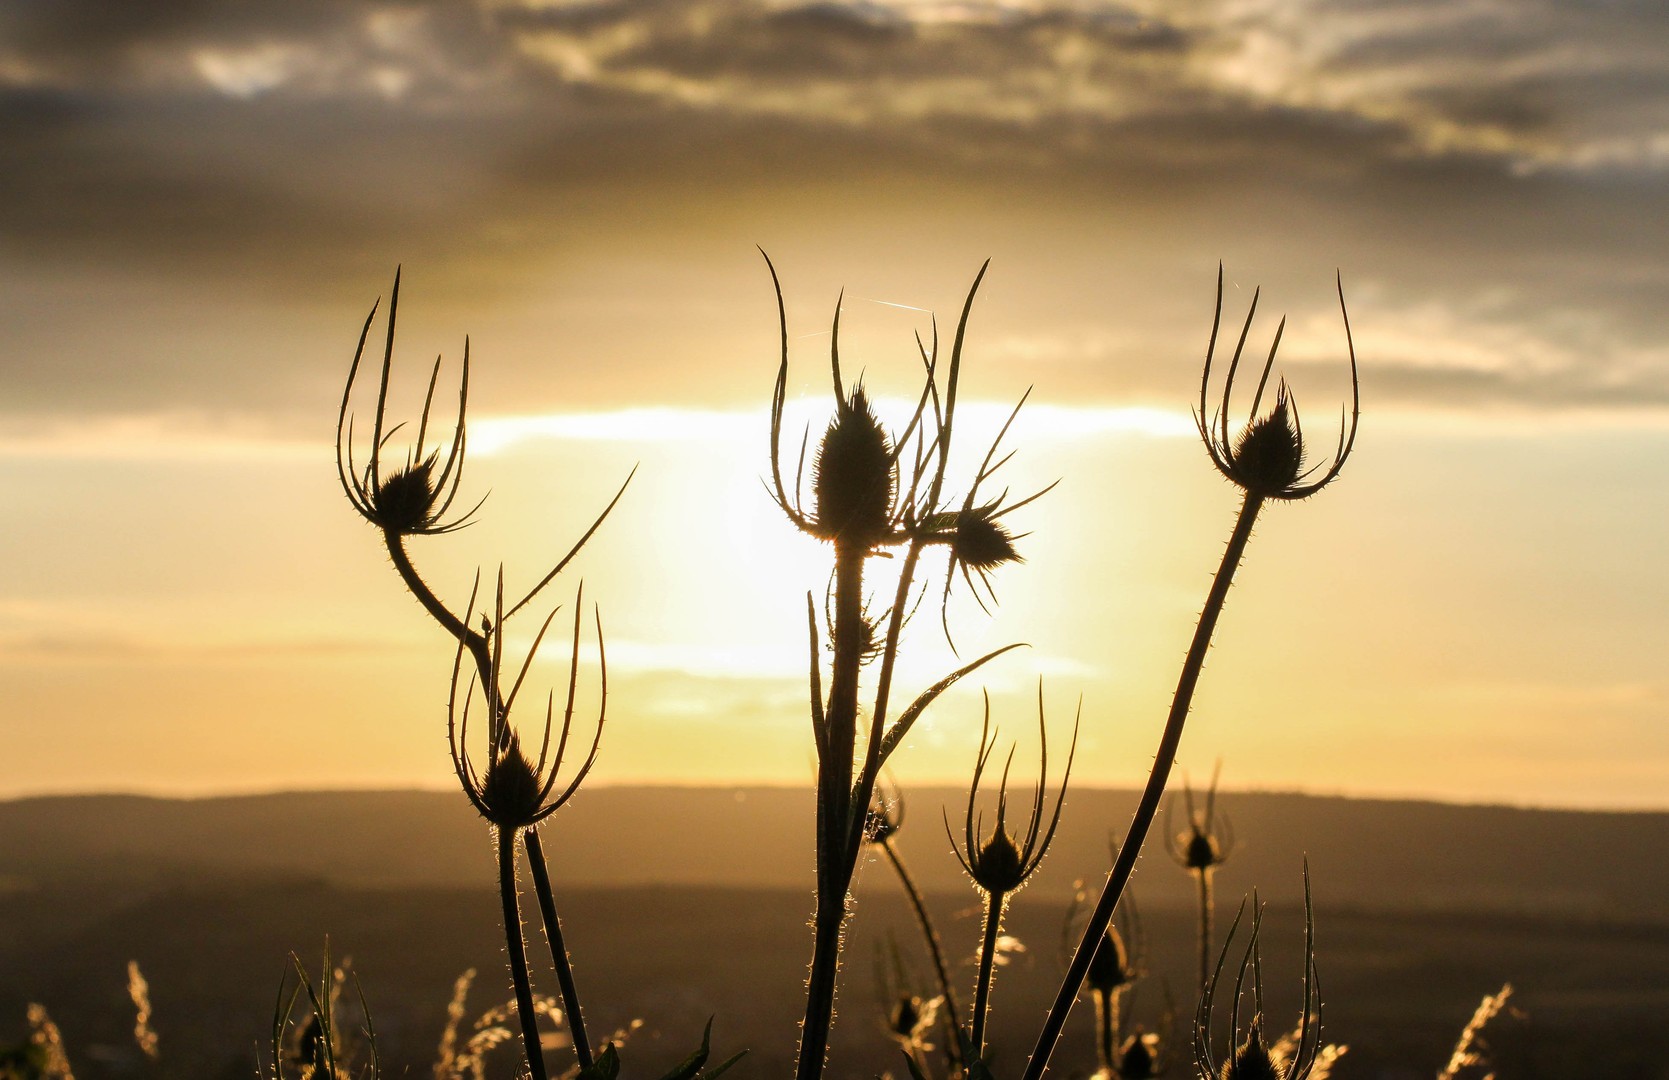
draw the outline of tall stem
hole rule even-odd
[[[1096,989],[1092,992],[1096,1011],[1097,1047],[1098,1061],[1101,1071],[1111,1077],[1118,1064],[1116,1057],[1117,1036],[1120,1024],[1119,1013],[1119,990]]]
[[[985,1049],[984,1034],[994,968],[995,955],[1007,893],[993,892],[988,895],[971,1024],[970,1045],[974,1053],[983,1058]]]
[[[533,1080],[546,1080],[547,1075],[542,1054],[517,896],[514,838],[498,828],[496,837],[498,849],[499,877],[507,951],[527,1059]]]
[[[1093,954],[1110,922],[1160,804],[1168,780],[1203,663],[1235,573],[1238,568],[1264,497],[1247,492],[1203,609],[1181,671],[1171,707],[1150,774],[1120,851],[1041,1031],[1022,1080],[1040,1080],[1088,970]]]
[[[894,868],[915,915],[933,964],[940,994],[943,999],[943,1014],[947,1031],[946,1055],[953,1067],[960,1065],[961,1055],[956,1032],[957,1018],[959,1014],[940,940],[925,906],[924,899],[902,860],[890,837],[880,840],[880,846]]]
[[[1196,870],[1198,913],[1198,989],[1203,993],[1210,979],[1211,969],[1213,922],[1213,894],[1212,871],[1208,866]]]
[[[591,1067],[594,1059],[586,1032],[577,989],[565,944],[538,832],[535,826],[524,831],[523,836],[548,942],[578,1060],[582,1069]]]
[[[863,572],[867,549],[836,540],[835,620],[832,632],[833,657],[828,704],[825,712],[826,750],[818,764],[817,819],[817,881],[813,949],[796,1074],[798,1080],[817,1080],[823,1071],[832,1020],[846,902],[856,855],[850,824],[860,668],[866,637],[862,608]]]

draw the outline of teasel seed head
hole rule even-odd
[[[1296,422],[1296,409],[1290,403],[1288,391],[1284,381],[1277,388],[1275,405],[1269,413],[1252,421],[1238,437],[1233,456],[1236,482],[1249,491],[1259,495],[1274,496],[1290,489],[1303,473],[1304,444],[1301,431]]]
[[[975,805],[982,777],[996,742],[990,727],[989,697],[986,693],[980,746],[970,787],[962,842],[958,843],[946,816],[946,828],[954,852],[967,874],[980,889],[990,895],[1005,895],[1019,889],[1037,869],[1054,837],[1059,821],[1075,752],[1078,729],[1076,718],[1072,741],[1052,812],[1045,812],[1045,787],[1047,780],[1047,737],[1040,681],[1038,696],[1040,740],[1040,774],[1032,799],[1024,832],[1017,839],[1007,831],[1007,782],[1013,754],[1011,750],[999,783],[994,827],[986,840],[978,841]]]
[[[822,539],[869,547],[879,543],[891,532],[891,518],[897,483],[897,463],[888,437],[871,408],[861,385],[839,404],[819,446],[813,468],[813,505],[810,520],[816,535]]]
[[[1112,993],[1132,981],[1134,974],[1122,936],[1115,927],[1109,926],[1093,954],[1086,978],[1087,985],[1094,991],[1102,993]]]
[[[1235,1049],[1232,1057],[1224,1062],[1218,1080],[1283,1080],[1284,1071],[1274,1060],[1262,1039],[1259,1025],[1255,1020],[1242,1043]]]
[[[1204,871],[1212,868],[1222,861],[1218,844],[1215,838],[1202,832],[1194,832],[1188,840],[1184,849],[1183,866],[1192,871]]]
[[[508,748],[491,760],[481,781],[480,799],[487,811],[486,815],[494,825],[510,830],[521,828],[536,818],[542,806],[543,785],[532,763],[521,748],[519,736],[512,732]]]
[[[922,1004],[919,998],[910,994],[899,994],[893,1003],[888,1014],[888,1030],[896,1038],[907,1041],[912,1040],[917,1036],[922,1014]]]
[[[1259,295],[1255,292],[1232,355],[1215,406],[1210,403],[1214,354],[1222,321],[1223,273],[1220,265],[1213,324],[1201,380],[1199,400],[1195,416],[1197,428],[1212,461],[1221,474],[1254,498],[1292,501],[1305,498],[1321,490],[1340,473],[1353,448],[1360,414],[1359,380],[1352,336],[1340,279],[1338,293],[1349,355],[1351,390],[1349,407],[1342,409],[1338,441],[1329,459],[1308,468],[1304,465],[1305,446],[1297,404],[1283,380],[1277,383],[1274,405],[1268,413],[1259,413],[1284,330],[1285,320],[1277,327],[1240,434],[1232,435],[1235,381],[1257,306]]]
[[[1120,1080],[1151,1080],[1159,1075],[1159,1064],[1156,1052],[1158,1036],[1138,1031],[1125,1039],[1119,1051],[1118,1064],[1115,1071]]]
[[[994,517],[998,509],[997,503],[981,507],[964,509],[955,515],[955,525],[950,544],[953,561],[977,571],[987,571],[1007,563],[1024,561],[1014,545],[1015,536]]]

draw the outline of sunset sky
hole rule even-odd
[[[1287,314],[1282,364],[1320,449],[1349,393],[1334,276],[1341,272],[1361,366],[1362,432],[1343,476],[1313,500],[1266,510],[1221,623],[1179,762],[1196,776],[1222,758],[1226,786],[1580,806],[1669,807],[1669,11],[1660,0],[1354,0],[467,2],[0,0],[0,725],[6,748],[0,795],[108,789],[179,793],[452,783],[443,732],[451,643],[410,598],[338,487],[331,453],[337,406],[361,322],[404,265],[395,412],[411,415],[433,356],[473,354],[467,501],[489,495],[473,528],[412,544],[435,588],[461,608],[477,565],[532,583],[639,466],[621,505],[549,598],[569,605],[581,577],[607,631],[611,700],[597,782],[809,782],[804,593],[826,584],[829,553],[797,535],[767,499],[767,417],[778,335],[763,247],[781,272],[792,340],[792,432],[826,419],[828,322],[844,287],[842,357],[884,403],[915,394],[915,333],[953,318],[983,259],[993,260],[971,320],[963,390],[973,459],[1028,386],[1008,478],[1016,493],[1061,484],[1014,518],[1026,561],[994,576],[1001,606],[987,619],[959,588],[950,610],[963,652],[1029,642],[935,708],[896,761],[901,782],[962,782],[974,756],[982,684],[1007,737],[1033,747],[1037,679],[1062,737],[1081,694],[1080,783],[1131,786],[1145,776],[1189,634],[1237,507],[1236,491],[1213,471],[1190,422],[1220,261],[1234,321],[1261,284],[1259,347]],[[907,642],[902,691],[913,693],[956,664],[938,629],[936,576]],[[560,642],[533,678],[563,679]]]

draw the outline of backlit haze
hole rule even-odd
[[[331,444],[342,385],[364,315],[404,265],[393,413],[413,417],[437,352],[445,386],[470,335],[473,374],[465,502],[488,496],[474,527],[411,545],[435,589],[461,608],[477,565],[530,585],[639,467],[618,509],[547,598],[569,606],[581,578],[607,632],[610,720],[595,782],[809,782],[804,594],[825,587],[829,552],[797,535],[767,497],[767,413],[778,335],[764,247],[783,276],[792,351],[788,460],[828,416],[828,324],[843,286],[842,359],[898,421],[918,386],[914,334],[951,323],[982,260],[993,260],[971,319],[964,377],[963,484],[1011,405],[1031,386],[1002,476],[1017,495],[1062,482],[1013,518],[1026,562],[996,572],[993,616],[953,588],[949,614],[963,658],[1014,640],[1030,643],[933,708],[895,762],[902,783],[965,781],[987,686],[1003,734],[1035,746],[1037,679],[1061,740],[1083,696],[1078,782],[1130,786],[1145,776],[1189,634],[1239,501],[1209,464],[1190,421],[1220,260],[1233,324],[1262,285],[1255,349],[1288,317],[1281,353],[1315,452],[1330,447],[1348,387],[1334,273],[1342,272],[1362,374],[1362,434],[1338,483],[1308,502],[1266,509],[1220,626],[1179,760],[1196,777],[1222,758],[1226,786],[1589,806],[1669,805],[1669,18],[1660,0],[1184,0],[1174,3],[713,2],[0,3],[0,724],[6,747],[0,794],[114,789],[174,793],[452,783],[442,730],[452,645],[409,596],[336,484]],[[941,576],[931,576],[899,675],[909,695],[956,665],[938,625]],[[561,685],[566,644],[553,641],[532,678]],[[595,650],[587,643],[581,704],[595,702]]]

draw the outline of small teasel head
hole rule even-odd
[[[1235,847],[1234,833],[1228,816],[1218,811],[1215,805],[1221,766],[1220,760],[1214,768],[1210,784],[1206,791],[1203,809],[1197,806],[1191,785],[1185,776],[1183,783],[1183,797],[1187,818],[1187,830],[1170,833],[1170,852],[1179,865],[1195,874],[1206,874],[1229,858]]]
[[[1131,961],[1122,935],[1115,925],[1109,925],[1092,956],[1085,983],[1094,992],[1106,994],[1114,993],[1131,983],[1140,974]]]
[[[1322,1056],[1320,991],[1315,962],[1314,921],[1306,860],[1304,875],[1305,918],[1303,994],[1299,1020],[1291,1035],[1272,1047],[1264,1041],[1265,1012],[1263,998],[1260,938],[1264,910],[1254,895],[1251,931],[1241,957],[1229,1002],[1229,1053],[1219,1061],[1214,1048],[1214,1028],[1220,1000],[1218,992],[1229,952],[1248,907],[1243,901],[1221,951],[1212,977],[1202,992],[1194,1029],[1194,1058],[1200,1076],[1224,1080],[1304,1080],[1315,1072]],[[1250,1004],[1250,1022],[1241,1029],[1242,1006]]]
[[[886,844],[903,826],[905,815],[905,801],[901,791],[896,784],[877,784],[865,818],[864,838],[868,843]]]
[[[414,443],[407,450],[402,464],[391,457],[389,443],[405,424],[389,424],[388,398],[401,276],[397,270],[390,302],[386,341],[366,462],[357,461],[354,417],[350,411],[365,346],[378,308],[375,304],[364,325],[344,389],[339,413],[336,446],[339,481],[358,514],[391,536],[434,535],[453,531],[468,524],[478,506],[449,518],[461,484],[466,441],[466,416],[469,379],[469,343],[466,337],[452,437],[441,445],[429,446],[430,430],[441,362],[438,356],[432,369]]]
[[[504,588],[501,569],[493,619],[483,618],[483,632],[489,644],[490,660],[482,696],[486,699],[487,717],[483,766],[480,754],[471,748],[470,711],[481,674],[473,672],[466,683],[463,677],[464,642],[460,639],[455,656],[448,707],[448,739],[456,776],[470,802],[494,827],[510,833],[535,825],[571,799],[596,761],[604,726],[607,691],[606,660],[599,616],[596,621],[600,676],[599,705],[593,741],[585,759],[564,788],[557,787],[573,727],[577,690],[583,607],[583,585],[577,597],[565,708],[559,719],[554,711],[554,691],[548,696],[537,758],[523,748],[522,733],[512,724],[512,711],[534,658],[557,613],[554,609],[541,626],[507,694],[502,684],[503,660]],[[473,613],[477,591],[472,591],[468,610]]]
[[[1040,771],[1025,829],[1011,834],[1008,823],[1008,780],[1014,750],[1007,757],[999,784],[993,827],[983,838],[983,815],[975,812],[980,783],[995,746],[995,733],[991,730],[989,697],[986,693],[981,737],[965,815],[964,833],[960,843],[951,831],[947,814],[946,829],[958,860],[978,888],[989,895],[1002,896],[1019,889],[1038,868],[1057,829],[1073,761],[1078,730],[1077,718],[1067,761],[1051,812],[1045,812],[1047,773],[1047,735],[1041,682],[1039,688]]]
[[[1195,423],[1214,465],[1227,478],[1253,497],[1296,501],[1318,492],[1340,473],[1353,447],[1359,418],[1359,381],[1353,341],[1340,278],[1338,295],[1345,328],[1351,376],[1351,401],[1347,411],[1342,411],[1338,441],[1330,457],[1306,468],[1306,448],[1297,402],[1283,379],[1277,382],[1273,407],[1266,413],[1259,413],[1285,326],[1284,317],[1275,334],[1245,421],[1237,435],[1231,431],[1234,383],[1257,306],[1259,293],[1255,292],[1214,408],[1208,405],[1213,359],[1222,317],[1223,271],[1220,265],[1214,319],[1203,373]]]
[[[990,573],[1006,564],[1024,561],[1015,543],[1027,534],[1015,535],[1002,520],[1005,516],[1044,496],[1056,486],[1058,480],[1022,498],[1010,499],[1006,490],[996,499],[980,501],[980,487],[1013,458],[1013,451],[999,455],[1003,440],[1029,396],[1029,389],[1010,413],[987,452],[971,486],[960,507],[929,514],[921,520],[920,532],[927,542],[949,548],[950,562],[941,603],[941,622],[947,640],[954,646],[948,613],[950,590],[958,572],[982,610],[988,611],[996,601]]]

